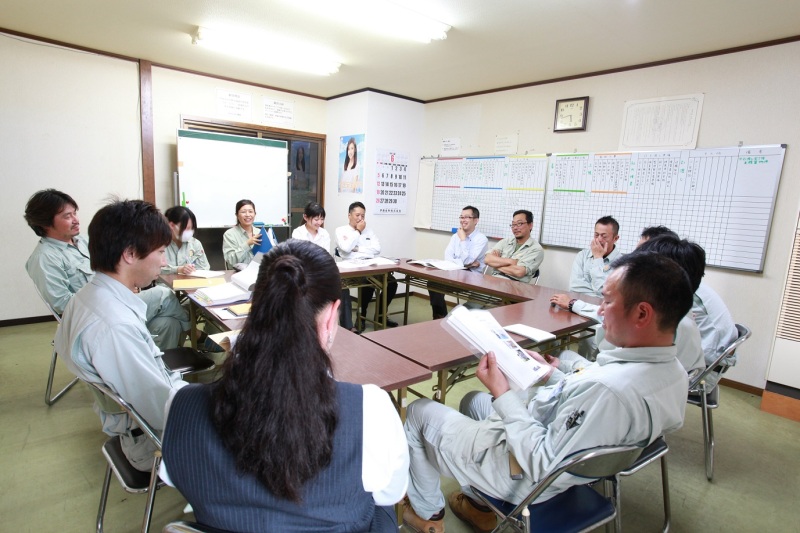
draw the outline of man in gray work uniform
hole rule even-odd
[[[41,238],[26,264],[26,269],[42,297],[57,313],[62,314],[69,300],[95,276],[90,263],[89,245],[87,239],[80,234],[80,222],[78,216],[78,205],[70,195],[54,189],[47,189],[35,193],[27,203],[24,216],[31,229]],[[168,287],[157,286],[139,292],[138,297],[147,305],[146,322],[157,346],[162,349],[174,348],[181,344],[190,325],[188,314],[172,291]]]
[[[444,531],[444,499],[440,487],[440,475],[455,478],[463,488],[472,485],[489,495],[517,504],[530,492],[534,484],[565,457],[577,451],[603,445],[647,445],[662,434],[682,426],[689,378],[677,359],[673,339],[677,325],[692,306],[692,290],[686,273],[676,262],[655,253],[639,252],[619,258],[605,283],[600,314],[604,319],[606,338],[617,347],[600,353],[595,364],[580,373],[566,375],[554,368],[547,382],[524,391],[511,391],[491,352],[482,358],[476,374],[495,399],[490,403],[485,393],[471,396],[472,401],[461,410],[483,420],[476,420],[438,403],[423,398],[410,404],[405,425],[411,456],[410,481],[403,521],[412,528],[427,533]],[[495,526],[495,515],[459,490],[448,497],[450,509],[477,530],[488,531]],[[542,496],[545,500],[573,486],[588,480],[563,474]],[[511,479],[508,455],[513,455],[524,473],[521,480]]]
[[[165,406],[171,390],[186,385],[178,373],[167,369],[162,359],[162,352],[154,343],[145,323],[146,305],[135,293],[136,289],[151,284],[166,264],[165,249],[171,240],[172,233],[163,215],[151,204],[138,200],[111,203],[99,210],[89,225],[91,268],[97,273],[68,303],[54,340],[56,349],[72,372],[85,381],[104,384],[123,398],[157,431],[163,431],[165,423]],[[155,448],[151,442],[126,414],[98,409],[106,434],[120,436],[122,449],[131,464],[139,470],[148,471],[152,466]]]

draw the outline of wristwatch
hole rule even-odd
[[[568,305],[568,309],[571,313],[573,310],[573,304],[578,300],[574,298],[570,300]]]

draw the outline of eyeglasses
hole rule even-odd
[[[474,216],[459,216],[459,220],[469,220],[475,218]]]
[[[511,226],[508,227],[515,228],[519,228],[529,224],[525,222],[516,222],[509,225]]]

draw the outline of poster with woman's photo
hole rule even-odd
[[[346,136],[340,137],[339,156],[340,161],[339,170],[339,193],[363,193],[363,172],[364,166],[362,161],[365,154],[365,134],[355,134]]]

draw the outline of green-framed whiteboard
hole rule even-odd
[[[178,202],[195,212],[199,227],[207,228],[232,226],[236,224],[235,205],[241,198],[254,201],[257,213],[256,220],[267,224],[285,225],[289,219],[288,143],[284,141],[188,130],[178,130],[177,139],[178,173]]]

